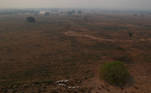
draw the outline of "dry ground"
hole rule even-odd
[[[77,93],[150,93],[151,91],[151,49],[151,15],[145,15],[144,17],[129,15],[93,15],[89,14],[91,15],[81,16],[34,16],[38,21],[34,24],[25,22],[26,15],[10,16],[0,16],[0,87],[1,85],[0,93],[19,93],[17,92],[28,93],[70,93],[72,92]],[[132,76],[134,80],[133,80],[132,84],[128,85],[123,88],[120,88],[109,85],[99,78],[99,67],[105,62],[113,61],[118,60],[124,62]],[[71,80],[69,86],[81,86],[77,89],[69,89],[55,85],[55,81],[65,79]],[[129,37],[129,32],[133,33],[133,37]]]

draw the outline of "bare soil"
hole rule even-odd
[[[150,50],[151,44],[151,16],[146,14],[143,18],[139,16],[127,15],[94,15],[90,14],[90,15],[76,16],[52,16],[35,16],[36,20],[36,23],[29,23],[25,21],[26,15],[6,16],[0,16],[0,93],[16,93],[20,92],[25,93],[151,93],[151,48]],[[130,73],[133,79],[129,84],[122,88],[114,86],[108,84],[100,78],[100,74],[99,70],[101,65],[106,62],[115,61],[117,60],[124,62]],[[70,80],[65,86],[56,84],[57,80]],[[133,33],[132,37],[129,36],[129,32]],[[85,21],[85,16],[88,18]]]

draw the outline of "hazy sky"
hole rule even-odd
[[[147,10],[151,9],[151,0],[0,0],[0,8],[94,8],[111,9],[131,9],[135,10],[133,9],[143,10]]]

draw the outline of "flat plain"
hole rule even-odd
[[[28,15],[0,15],[0,79],[1,93],[57,93],[124,93],[150,93],[151,91],[151,49],[151,15],[140,16],[136,16],[128,14],[123,15],[101,14],[96,15],[94,14],[88,14],[90,15],[72,16],[66,15],[34,16],[36,20],[36,23],[29,23],[25,20]],[[99,69],[101,65],[105,62],[109,62],[111,61],[119,61],[124,62],[130,73],[134,77],[133,83],[124,88],[120,88],[109,85],[99,78]],[[75,89],[68,89],[57,85],[54,83],[58,80],[70,80],[69,86],[78,86],[81,88]],[[130,37],[130,33],[132,34]]]

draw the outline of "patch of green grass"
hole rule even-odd
[[[130,75],[127,69],[122,62],[116,61],[115,62],[105,63],[101,68],[101,72],[100,70],[101,74],[101,78],[108,82],[109,83],[113,85],[120,86],[120,87],[125,85],[128,81],[130,77]]]

